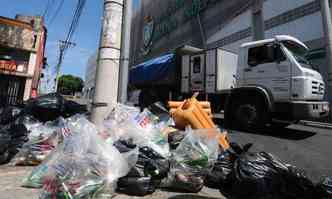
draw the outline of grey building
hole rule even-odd
[[[245,42],[252,41],[251,16],[251,10],[250,1],[242,0],[142,0],[137,10],[134,14],[132,28],[131,65],[137,64],[149,59],[173,50],[185,44],[201,48],[205,48],[222,47],[237,52],[240,45]],[[305,42],[311,48],[310,57],[312,62],[317,65],[325,80],[327,79],[327,69],[325,57],[325,47],[321,13],[319,0],[265,0],[263,4],[263,15],[265,27],[265,37],[269,38],[279,34],[285,34],[294,36]]]

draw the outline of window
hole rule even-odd
[[[285,47],[289,50],[297,61],[298,62],[302,65],[301,66],[311,69],[313,69],[309,62],[307,58],[308,53],[309,53],[307,49],[304,47],[290,41],[284,41],[283,43]]]
[[[256,47],[249,49],[248,58],[248,64],[253,67],[258,65],[260,64],[276,62],[284,61],[287,59],[286,58],[279,45],[275,45],[267,44],[267,45]]]
[[[193,72],[196,73],[201,73],[201,58],[199,57],[195,57],[193,61]]]

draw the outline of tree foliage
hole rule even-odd
[[[65,95],[74,95],[76,91],[77,92],[81,92],[83,88],[84,84],[83,80],[79,77],[74,76],[70,75],[64,75],[59,78],[58,88],[58,92]]]

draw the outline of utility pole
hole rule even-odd
[[[60,75],[60,71],[61,67],[64,57],[64,53],[67,48],[76,46],[76,44],[72,42],[65,41],[59,40],[59,48],[60,50],[59,55],[58,62],[56,66],[56,74],[54,87],[54,91],[57,92],[58,90],[58,86]]]
[[[127,95],[128,89],[128,79],[129,61],[130,51],[131,29],[132,16],[133,8],[133,0],[125,0],[124,3],[123,25],[122,28],[121,50],[120,72],[119,81],[119,90],[118,101],[121,103],[125,103],[128,99]]]
[[[332,99],[332,24],[331,13],[329,4],[329,0],[320,0],[321,9],[322,15],[322,19],[325,38],[326,48],[326,54],[328,73],[328,94],[331,101]]]
[[[99,51],[98,58],[98,63],[96,73],[96,77],[95,92],[92,107],[92,113],[91,118],[94,123],[98,126],[100,126],[107,114],[113,107],[117,102],[118,91],[119,75],[119,65],[120,61],[121,41],[122,21],[123,11],[123,0],[104,0],[104,11]]]
[[[252,13],[252,26],[253,40],[255,41],[257,40],[261,40],[265,38],[265,30],[264,23],[263,8],[263,4],[264,0],[252,0],[251,3],[252,3],[251,7]]]

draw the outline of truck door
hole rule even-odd
[[[205,70],[205,54],[199,54],[201,55],[197,55],[191,56],[190,65],[191,66],[190,69],[191,78],[190,79],[191,83],[190,85],[193,92],[199,91],[200,92],[204,91],[205,85],[204,86]]]
[[[256,85],[268,89],[273,96],[274,100],[280,101],[285,101],[290,99],[291,69],[291,63],[286,57],[279,45],[275,44],[266,44],[261,46],[250,48],[248,50],[248,58],[246,67],[244,69],[244,81],[246,85]]]

